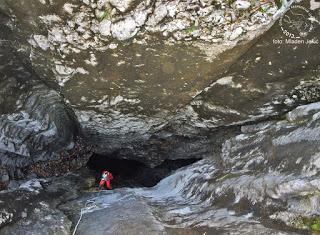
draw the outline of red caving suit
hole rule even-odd
[[[113,176],[112,173],[111,173],[107,171],[103,171],[102,174],[102,176],[99,184],[99,188],[101,189],[105,188],[104,187],[105,184],[108,190],[109,189],[111,190],[112,189],[111,184],[111,180],[113,180]]]

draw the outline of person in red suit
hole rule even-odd
[[[105,171],[102,172],[101,180],[100,181],[99,185],[99,189],[104,189],[104,186],[106,186],[106,188],[111,190],[112,189],[111,184],[111,180],[113,180],[113,176],[112,173],[109,172],[105,170]]]

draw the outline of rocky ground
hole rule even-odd
[[[0,234],[71,234],[76,229],[78,234],[304,234],[320,231],[318,162],[320,133],[318,126],[320,114],[319,95],[319,10],[313,1],[210,1],[176,0],[172,1],[60,0],[0,0],[0,67],[0,190]],[[96,192],[96,174],[104,167],[113,165],[116,173],[115,190]],[[294,32],[298,31],[308,43],[278,43],[287,39],[284,29]],[[289,8],[292,3],[303,11],[297,14]],[[139,174],[132,175],[131,165]],[[83,216],[76,228],[82,210]]]
[[[303,234],[309,231],[319,231],[319,185],[318,167],[320,133],[319,129],[320,103],[314,103],[309,105],[300,106],[285,115],[282,120],[260,122],[256,124],[242,125],[239,133],[223,142],[221,152],[177,171],[152,188],[119,188],[112,191],[94,192],[95,178],[86,170],[65,176],[47,179],[31,180],[21,184],[19,188],[0,192],[0,200],[3,205],[13,198],[17,199],[3,208],[1,216],[2,234],[70,234],[79,219],[81,208],[83,212],[83,216],[77,228],[77,234],[186,234],[222,234],[281,234]]]

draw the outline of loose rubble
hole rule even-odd
[[[170,43],[197,40],[214,43],[238,40],[248,32],[256,30],[261,27],[270,23],[283,9],[278,7],[275,1],[251,1],[239,0],[235,1],[213,0],[204,0],[200,1],[186,0],[180,0],[168,1],[160,0],[154,1],[146,0],[142,1],[125,0],[83,0],[78,4],[65,3],[63,7],[64,12],[67,16],[65,21],[58,16],[53,15],[41,16],[42,21],[48,26],[48,35],[33,35],[30,39],[31,44],[45,50],[56,50],[65,55],[83,50],[92,49],[104,50],[115,40],[123,41],[135,38],[139,41],[153,36],[160,37]]]

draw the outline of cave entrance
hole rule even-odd
[[[88,161],[87,165],[94,175],[95,175],[97,182],[100,180],[101,172],[104,170],[110,171],[114,176],[114,180],[112,181],[112,185],[114,188],[125,187],[152,187],[156,185],[161,180],[169,175],[174,171],[182,167],[183,167],[191,164],[201,159],[188,159],[170,160],[166,160],[160,165],[154,168],[149,167],[139,161],[122,159],[113,158],[109,156],[104,156],[95,154]]]

